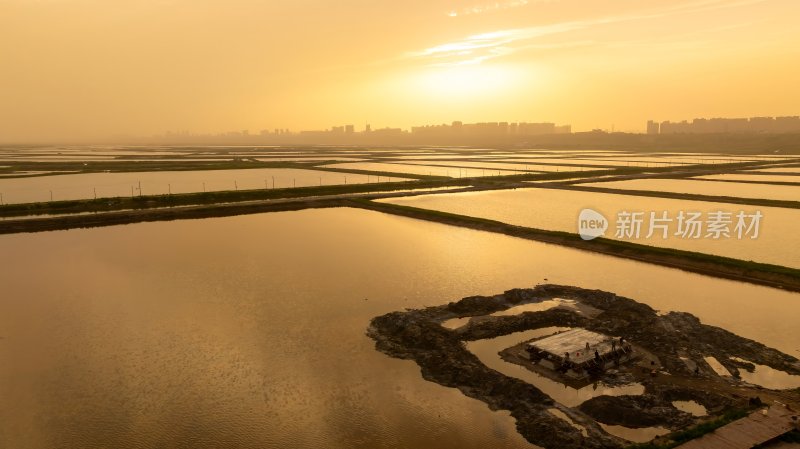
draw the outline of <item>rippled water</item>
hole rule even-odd
[[[640,237],[624,239],[648,245],[674,248],[742,259],[800,268],[800,235],[797,231],[795,223],[800,222],[800,210],[661,198],[654,198],[629,195],[532,188],[524,189],[428,195],[381,200],[381,202],[411,206],[495,220],[520,226],[577,233],[578,215],[583,208],[590,208],[603,214],[609,221],[609,228],[605,234],[606,238],[615,238],[618,212],[635,212],[645,212],[646,220],[641,229]],[[680,211],[698,211],[703,213],[704,220],[709,212],[722,211],[732,212],[733,216],[740,211],[750,214],[760,210],[763,215],[759,228],[759,235],[755,240],[747,236],[739,240],[734,232],[732,238],[684,238],[674,235],[677,229],[677,222],[670,223],[667,238],[663,239],[660,231],[656,230],[653,236],[647,239],[650,212],[655,212],[658,217],[664,211],[668,211],[668,216],[675,220]],[[716,184],[712,182],[693,181],[702,184]],[[597,185],[617,184],[610,182]],[[736,221],[731,226],[732,232]]]
[[[3,259],[0,284],[0,447],[18,448],[87,447],[268,447],[331,448],[432,447],[443,448],[526,447],[508,414],[490,411],[483,403],[422,379],[414,362],[394,359],[376,351],[365,333],[371,317],[405,308],[441,304],[474,294],[490,294],[543,281],[606,289],[646,302],[659,310],[686,310],[706,321],[798,356],[800,309],[796,307],[800,295],[503,236],[354,209],[325,209],[210,219],[140,224],[83,230],[0,236]]]

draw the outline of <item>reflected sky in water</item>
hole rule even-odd
[[[664,310],[687,310],[712,323],[796,355],[800,339],[798,295],[509,237],[354,209],[326,209],[209,219],[140,224],[92,229],[0,236],[4,262],[0,278],[0,447],[61,447],[404,447],[473,448],[526,446],[507,413],[493,411],[457,391],[424,381],[414,362],[392,359],[378,352],[365,334],[370,318],[392,311],[440,304],[477,294],[491,294],[544,281],[612,290]]]

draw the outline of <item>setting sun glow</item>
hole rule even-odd
[[[405,127],[421,123],[448,123],[452,121],[549,121],[572,124],[576,131],[616,125],[617,130],[643,132],[646,120],[678,120],[699,117],[774,116],[795,115],[800,95],[796,82],[800,67],[799,1],[793,0],[656,0],[599,2],[592,0],[504,1],[435,0],[402,5],[394,2],[324,1],[287,2],[156,0],[109,2],[97,0],[0,0],[0,136],[15,141],[152,135],[174,129],[198,134],[247,129],[327,129],[337,124],[352,123]]]
[[[427,95],[444,99],[453,99],[470,100],[482,97],[507,93],[511,89],[518,88],[522,78],[513,68],[506,66],[485,64],[487,65],[462,65],[426,68],[416,78],[419,88]],[[532,82],[529,76],[525,81]]]

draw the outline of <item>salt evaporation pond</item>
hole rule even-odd
[[[579,184],[583,186],[606,188],[610,189],[651,191],[718,196],[758,199],[768,199],[794,201],[800,201],[800,186],[775,185],[763,184],[707,181],[690,179],[632,179],[630,180]]]
[[[19,178],[0,179],[0,190],[6,203],[23,203],[49,201],[51,190],[53,200],[69,200],[93,198],[96,191],[97,197],[114,197],[140,195],[139,186],[143,195],[161,195],[169,193],[191,193],[195,192],[279,188],[306,187],[311,186],[406,181],[407,179],[383,176],[379,177],[360,174],[351,174],[317,170],[272,168],[266,169],[208,170],[99,173],[87,173]]]
[[[525,189],[454,193],[385,199],[380,202],[403,205],[489,219],[520,226],[577,233],[579,212],[587,207],[603,214],[610,223],[604,237],[616,238],[617,218],[620,212],[645,212],[646,220],[641,229],[640,238],[623,238],[629,241],[655,246],[666,247],[793,267],[800,268],[800,233],[796,232],[795,225],[800,219],[800,210],[795,209],[767,207],[614,194],[552,189]],[[702,212],[702,220],[706,219],[709,212],[724,211],[731,212],[733,218],[741,210],[750,215],[760,211],[762,215],[757,238],[753,239],[746,235],[740,240],[733,231],[736,219],[732,218],[731,238],[705,238],[707,229],[703,228],[700,238],[683,238],[674,234],[677,230],[676,218],[681,211]],[[674,221],[670,223],[666,239],[662,238],[663,233],[657,230],[647,239],[650,211],[661,217],[664,210]],[[601,185],[614,183],[597,183]]]
[[[55,447],[221,447],[436,448],[530,447],[520,438],[508,413],[490,411],[483,403],[422,379],[417,365],[379,353],[365,331],[372,317],[409,307],[421,308],[475,295],[488,295],[544,281],[608,290],[642,301],[659,310],[681,310],[695,314],[705,321],[797,356],[800,339],[798,294],[505,236],[356,209],[337,208],[0,236],[0,249],[14,259],[0,270],[0,361],[0,447],[50,448]]]

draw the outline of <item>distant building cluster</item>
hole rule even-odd
[[[301,137],[310,138],[330,137],[337,138],[356,135],[356,134],[367,135],[375,137],[399,137],[408,133],[400,128],[393,128],[389,127],[376,129],[373,130],[368,123],[362,132],[357,132],[354,125],[333,126],[330,130],[322,130],[300,131],[298,135]]]
[[[800,116],[787,116],[785,117],[763,117],[741,118],[713,118],[709,119],[699,118],[689,121],[674,122],[666,121],[659,123],[652,120],[647,122],[647,134],[653,135],[658,134],[701,134],[724,133],[800,133]]]
[[[309,130],[292,133],[287,129],[263,130],[258,134],[263,137],[280,136],[294,136],[307,139],[326,138],[340,139],[349,136],[358,136],[376,138],[397,138],[405,136],[409,138],[420,137],[454,138],[463,137],[476,137],[529,136],[559,134],[568,134],[572,132],[571,125],[565,125],[559,126],[554,123],[500,122],[466,123],[455,121],[449,124],[417,126],[407,130],[389,127],[376,129],[372,129],[368,123],[362,131],[357,131],[354,125],[350,124],[332,127],[326,130]],[[247,130],[239,132],[223,133],[227,136],[233,136],[246,137],[250,135]]]
[[[464,123],[459,120],[448,124],[415,126],[408,129],[393,127],[374,128],[367,124],[362,127],[351,124],[338,125],[322,130],[293,131],[284,128],[266,129],[256,132],[245,130],[225,132],[217,134],[193,134],[187,131],[169,132],[156,138],[170,143],[201,142],[219,144],[321,144],[344,145],[510,145],[555,142],[580,142],[591,145],[603,141],[630,144],[642,134],[617,132],[600,129],[581,132],[573,132],[571,125],[559,125],[549,122],[494,122]],[[800,134],[800,116],[779,117],[725,118],[695,119],[691,121],[671,122],[648,121],[646,131],[648,135],[672,136],[683,135],[688,139],[699,139],[695,135],[714,134],[751,134],[753,139],[765,136],[785,134]],[[664,137],[674,141],[675,137]]]
[[[411,128],[411,133],[415,135],[443,137],[448,136],[491,136],[524,135],[571,134],[571,125],[558,126],[553,123],[530,123],[522,122],[518,123],[500,122],[492,122],[465,124],[460,121],[455,121],[450,124],[420,126]]]

